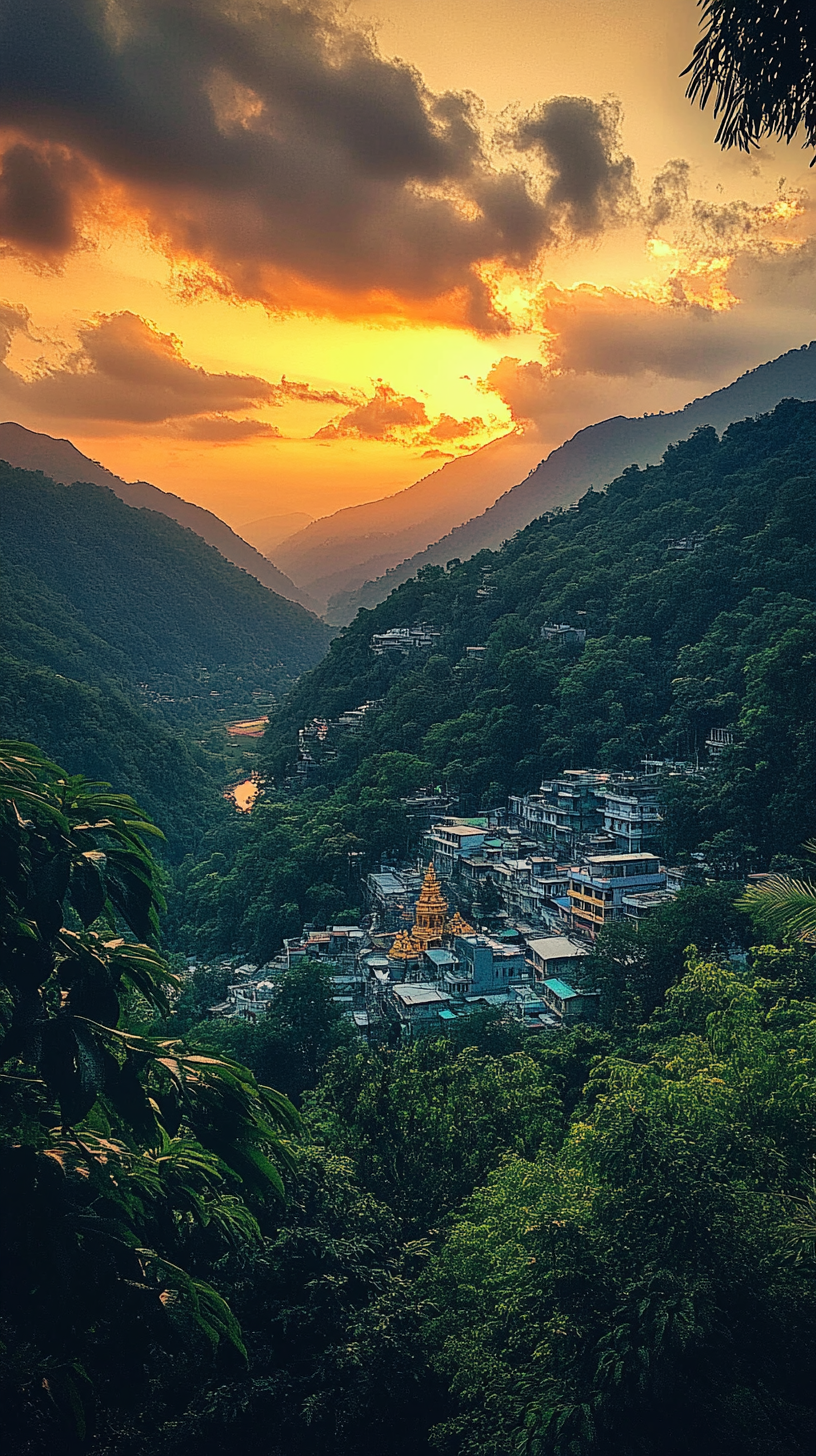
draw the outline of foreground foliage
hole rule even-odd
[[[808,1371],[816,1326],[816,1286],[810,1253],[797,1264],[790,1253],[804,1254],[796,1217],[814,1149],[816,1005],[785,998],[786,952],[759,954],[753,976],[694,959],[632,1056],[599,1060],[586,1086],[584,1103],[556,1156],[545,1148],[535,1159],[511,1158],[466,1205],[422,1283],[432,1358],[455,1394],[454,1410],[440,1430],[444,1448],[486,1456],[515,1449],[554,1456],[570,1453],[703,1452],[765,1453],[804,1450],[814,1433],[814,1397]]]
[[[642,944],[601,943],[607,1026],[528,1035],[494,1017],[476,1018],[453,1038],[378,1049],[347,1043],[321,967],[298,966],[267,1024],[222,1029],[190,1018],[213,992],[211,971],[180,998],[152,942],[160,903],[143,820],[132,801],[66,775],[25,745],[3,746],[2,890],[4,966],[2,1271],[0,1377],[14,1456],[198,1456],[317,1456],[417,1456],[436,1449],[454,1456],[682,1456],[798,1456],[814,1444],[816,1411],[811,1374],[816,1338],[816,952],[808,943],[743,949],[747,916],[733,907],[733,886],[695,887],[677,900]],[[289,1144],[295,1114],[224,1049],[272,1080],[293,1075],[302,1104],[302,1141]],[[151,1019],[185,1034],[150,1037]],[[279,1171],[286,1167],[289,1199],[280,1201]]]
[[[246,1197],[284,1194],[280,1170],[290,1159],[283,1137],[295,1129],[295,1112],[281,1095],[258,1086],[252,1074],[236,1062],[192,1052],[179,1042],[149,1038],[127,1029],[127,1008],[140,1005],[166,1015],[176,984],[155,946],[162,900],[146,836],[158,833],[131,798],[65,773],[28,744],[0,743],[0,1017],[0,1162],[4,1194],[0,1211],[0,1317],[15,1358],[4,1373],[10,1424],[20,1447],[42,1423],[54,1450],[65,1436],[86,1437],[97,1391],[109,1401],[132,1399],[152,1351],[186,1342],[202,1356],[226,1341],[242,1352],[240,1329],[224,1298],[194,1269],[196,1241],[227,1245],[258,1237],[258,1225]],[[63,1423],[53,1432],[36,1398],[45,1390]]]
[[[176,1363],[153,1386],[152,1421],[143,1414],[126,1450],[258,1456],[400,1456],[437,1450],[456,1456],[660,1456],[696,1450],[707,1456],[797,1456],[813,1447],[816,1417],[811,1371],[816,1341],[816,1200],[811,1187],[816,1130],[816,957],[810,948],[762,946],[734,963],[694,953],[648,1021],[619,1035],[583,1027],[563,1035],[526,1038],[523,1049],[492,1055],[483,1048],[430,1040],[395,1049],[338,1049],[303,1105],[307,1142],[298,1150],[290,1204],[257,1245],[236,1250],[217,1267],[217,1287],[240,1316],[249,1365],[192,1381]]]
[[[791,142],[802,127],[807,147],[816,145],[816,105],[814,101],[814,79],[816,72],[816,27],[811,6],[801,0],[698,0],[702,12],[701,25],[705,28],[687,71],[692,73],[686,94],[705,108],[714,94],[713,114],[720,119],[716,139],[725,149],[734,146],[745,151],[757,146],[764,136]]]

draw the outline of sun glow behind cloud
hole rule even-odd
[[[812,278],[811,216],[806,195],[778,184],[765,162],[720,161],[710,144],[705,161],[653,163],[653,138],[632,136],[615,98],[567,94],[558,85],[575,85],[566,44],[533,85],[525,41],[494,17],[496,45],[525,58],[524,89],[492,113],[471,93],[429,84],[408,63],[393,61],[345,16],[325,5],[237,4],[79,6],[74,0],[35,0],[54,30],[54,45],[13,71],[14,47],[29,46],[24,28],[10,37],[0,92],[6,96],[0,211],[10,341],[2,385],[4,412],[35,428],[67,435],[125,475],[144,474],[216,509],[234,523],[297,504],[315,514],[396,490],[448,456],[471,450],[511,428],[527,430],[545,449],[604,413],[672,407],[811,335],[795,302],[798,278]],[[49,103],[61,63],[60,36],[82,37],[95,14],[97,74],[75,67],[59,113]],[[513,0],[505,12],[534,28],[541,14],[570,30],[557,5]],[[585,79],[603,85],[602,50],[587,30]],[[617,73],[631,88],[632,60],[620,42]],[[483,61],[475,65],[472,86],[494,96]],[[429,12],[413,2],[400,15],[427,27]],[[130,98],[129,128],[114,104],[118,88]],[[581,10],[612,24],[605,0]],[[447,60],[455,88],[461,55]]]

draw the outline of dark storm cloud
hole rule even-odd
[[[717,376],[725,366],[738,363],[744,343],[729,310],[718,311],[684,300],[672,304],[607,288],[566,291],[550,288],[544,298],[543,323],[556,336],[553,346],[553,362],[560,370],[629,377],[648,372],[667,378],[697,379]]]
[[[79,194],[88,183],[87,170],[78,158],[68,155],[63,148],[37,148],[18,142],[9,146],[4,153],[0,170],[0,238],[10,247],[44,256],[65,254],[76,242],[74,194]]]
[[[204,263],[235,292],[276,305],[290,303],[293,277],[318,291],[395,297],[420,304],[458,294],[461,314],[482,329],[500,325],[477,266],[493,259],[521,267],[557,235],[592,235],[620,216],[631,190],[632,162],[618,152],[616,107],[582,98],[556,98],[521,119],[513,146],[547,176],[545,191],[515,166],[501,170],[494,166],[475,97],[431,93],[411,65],[382,58],[371,36],[327,4],[261,0],[0,0],[0,121],[37,147],[60,146],[124,189],[170,249]],[[40,246],[69,248],[74,224],[64,181],[29,149],[28,212],[20,201],[9,226],[27,227]]]
[[[690,165],[684,158],[669,160],[654,178],[645,211],[647,224],[651,230],[655,230],[667,224],[684,212],[688,204],[690,176]]]
[[[611,225],[629,219],[637,210],[639,200],[634,178],[634,161],[622,153],[620,145],[620,107],[610,99],[599,103],[585,97],[563,96],[547,100],[520,120],[513,139],[518,150],[538,153],[549,176],[544,205],[552,231],[565,230],[570,237],[583,238],[595,236]]]

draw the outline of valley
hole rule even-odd
[[[417,1456],[455,1425],[478,1456],[507,1449],[520,1412],[517,1379],[537,1381],[541,1328],[530,1302],[542,1301],[586,1355],[582,1390],[603,1400],[607,1309],[652,1300],[661,1321],[703,1272],[713,1314],[700,1313],[694,1339],[716,1377],[678,1427],[707,1456],[741,1456],[750,1433],[774,1456],[792,1456],[754,1394],[743,1311],[750,1294],[777,1332],[759,1351],[781,1381],[803,1364],[811,1286],[796,1270],[807,1233],[777,1252],[779,1204],[809,1167],[814,950],[776,919],[766,890],[808,874],[802,837],[816,820],[814,722],[816,404],[789,399],[718,434],[710,425],[527,524],[500,546],[422,569],[338,632],[235,566],[197,535],[94,484],[58,484],[35,472],[0,466],[6,611],[1,659],[4,922],[16,1019],[39,1015],[24,1097],[54,1124],[35,1160],[60,1159],[59,1183],[4,1216],[20,1279],[6,1282],[9,1319],[58,1352],[61,1321],[26,1293],[45,1248],[83,1287],[72,1344],[84,1363],[65,1374],[73,1415],[54,1414],[13,1370],[12,1442],[27,1456],[75,1447],[76,1412],[94,1423],[88,1456],[247,1452],[253,1455]],[[667,1423],[664,1396],[638,1387],[604,1406],[622,1453],[632,1408]],[[574,1361],[553,1335],[546,1378],[566,1412]],[[812,1410],[797,1375],[783,1397],[786,1418],[806,1433]],[[147,1373],[136,1397],[108,1377],[134,1348]],[[742,1353],[739,1375],[720,1356],[723,1319]],[[150,1271],[138,1296],[150,1319],[132,1322],[133,1275]],[[51,1025],[77,1050],[49,1062]],[[637,1337],[659,1361],[662,1345],[636,1315]],[[729,1440],[706,1443],[696,1412]],[[480,1394],[488,1366],[496,1395],[487,1410]],[[643,1255],[659,1270],[643,1296]],[[60,1004],[37,1000],[44,973]],[[150,853],[148,811],[164,833]],[[86,1211],[89,1185],[108,1222]]]
[[[0,0],[0,1174],[0,1409],[7,1456],[805,1456],[816,1444],[816,347],[815,18],[805,0],[154,0]]]

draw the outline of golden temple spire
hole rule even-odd
[[[411,939],[423,951],[433,947],[441,946],[446,927],[448,905],[443,895],[432,861],[427,869],[416,907],[414,928]]]
[[[474,933],[474,928],[463,918],[458,910],[457,910],[447,926],[447,933],[454,936],[470,935]]]

